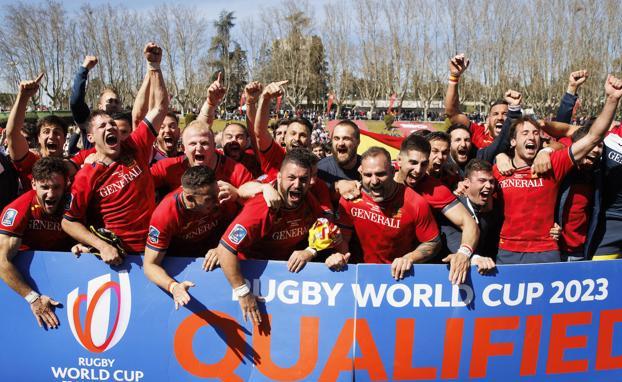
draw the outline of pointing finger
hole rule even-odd
[[[287,84],[288,82],[288,80],[283,80],[285,81],[281,81],[274,83],[278,86],[281,86]]]
[[[37,84],[41,81],[44,76],[45,73],[43,72],[41,72],[35,80],[35,81]]]

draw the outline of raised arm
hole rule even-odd
[[[505,99],[508,104],[509,109],[508,111],[508,115],[503,124],[501,131],[490,145],[477,151],[476,156],[479,159],[485,160],[492,163],[497,155],[506,151],[510,145],[510,132],[512,121],[522,116],[521,105],[522,97],[521,93],[509,89],[505,94]]]
[[[268,126],[271,103],[271,101],[279,96],[283,95],[283,90],[282,86],[289,82],[286,80],[284,81],[274,82],[266,86],[259,98],[256,116],[254,126],[253,125],[255,138],[257,142],[257,149],[260,151],[265,151],[269,148],[273,141],[273,137],[268,130]]]
[[[467,116],[460,112],[459,94],[458,90],[459,78],[468,67],[470,62],[463,54],[455,55],[450,61],[449,66],[450,75],[445,98],[445,112],[452,124],[461,124],[465,126],[469,126],[470,122]]]
[[[148,119],[157,133],[160,128],[168,110],[169,102],[169,98],[162,73],[160,68],[160,64],[162,57],[162,49],[154,43],[148,43],[145,48],[144,53],[146,59],[149,67],[148,71],[150,86],[150,91],[153,95],[154,103],[146,115],[146,119]]]
[[[40,327],[44,325],[50,328],[55,328],[59,325],[59,321],[54,312],[54,307],[60,304],[48,296],[44,295],[39,295],[24,279],[22,275],[12,261],[17,254],[22,240],[18,237],[0,234],[0,278],[12,289],[21,296],[25,298],[29,304],[33,314],[37,320]]]
[[[255,135],[254,124],[257,112],[257,105],[259,97],[263,90],[263,86],[260,82],[254,81],[246,85],[245,89],[246,109],[246,124],[251,143],[254,150],[257,150],[257,140]]]
[[[226,89],[222,82],[222,72],[218,72],[217,79],[208,87],[207,96],[206,100],[202,106],[199,114],[197,120],[204,122],[211,128],[215,117],[215,113],[218,106],[226,93]]]
[[[584,137],[580,139],[571,146],[572,154],[575,160],[578,161],[585,157],[598,143],[602,141],[610,127],[614,117],[619,101],[622,96],[622,80],[621,80],[609,74],[605,84],[605,91],[606,97],[603,109],[597,118],[593,123],[588,133]]]
[[[30,98],[36,94],[39,88],[39,84],[45,73],[40,73],[36,79],[31,81],[22,81],[19,86],[19,91],[14,104],[11,110],[7,121],[6,130],[6,136],[9,154],[12,160],[17,161],[22,160],[29,150],[27,139],[21,133],[24,124],[27,106]]]
[[[577,96],[577,92],[579,88],[586,80],[589,76],[589,73],[585,70],[581,70],[570,73],[567,90],[563,96],[556,116],[555,120],[559,122],[570,123],[572,118],[572,113],[578,98]]]
[[[132,109],[132,120],[133,128],[134,130],[147,114],[151,107],[154,107],[149,102],[152,97],[150,97],[151,87],[151,80],[153,77],[151,74],[151,70],[148,70],[138,91],[136,95]]]
[[[98,62],[97,56],[86,56],[82,64],[78,70],[74,78],[71,95],[70,96],[70,109],[75,122],[79,125],[83,124],[86,121],[90,114],[90,109],[85,100],[86,92],[86,84],[89,72]]]

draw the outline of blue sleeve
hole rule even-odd
[[[90,110],[85,101],[86,89],[86,83],[88,76],[88,70],[81,65],[74,78],[70,100],[70,108],[74,119],[77,124],[81,125],[86,121],[90,114]]]
[[[560,104],[555,120],[559,122],[567,123],[571,123],[572,112],[576,103],[578,96],[565,92],[561,100]]]
[[[522,116],[521,110],[509,110],[507,117],[504,122],[501,131],[490,145],[477,151],[476,158],[488,161],[492,164],[497,154],[508,151],[510,145],[510,133],[512,121]]]

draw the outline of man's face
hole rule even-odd
[[[58,173],[53,173],[50,179],[44,180],[32,180],[32,184],[33,188],[36,192],[38,202],[44,210],[46,214],[53,214],[58,211],[64,201],[63,198],[67,182],[63,175]]]
[[[449,143],[443,140],[438,139],[430,141],[431,149],[429,160],[430,165],[427,171],[432,174],[436,174],[440,173],[442,167],[448,159],[450,151]]]
[[[326,157],[326,153],[324,149],[321,145],[318,145],[312,148],[312,150],[313,154],[319,159]]]
[[[468,155],[471,149],[471,138],[469,132],[463,129],[457,129],[452,131],[450,135],[451,141],[450,152],[452,157],[457,164],[462,165],[466,165],[469,159]]]
[[[394,172],[390,162],[384,155],[375,155],[377,156],[368,157],[362,160],[359,170],[362,178],[361,179],[362,186],[365,192],[376,202],[381,202],[390,197],[395,186],[395,182],[393,178]]]
[[[293,163],[289,162],[280,170],[277,177],[279,190],[284,199],[286,206],[290,208],[294,208],[300,205],[307,193],[311,183],[311,179],[312,175],[311,170]]]
[[[308,147],[310,143],[310,139],[308,131],[305,125],[297,122],[293,122],[288,125],[285,136],[285,140],[286,150],[289,151],[295,148],[303,148]]]
[[[515,156],[527,161],[532,161],[536,156],[541,144],[540,129],[528,121],[516,126],[516,137],[511,140],[511,146],[515,148]]]
[[[281,147],[285,147],[285,136],[287,129],[288,125],[279,125],[275,131],[274,139]]]
[[[180,131],[176,119],[170,116],[166,116],[159,131],[157,139],[157,143],[158,147],[162,149],[169,154],[173,154],[177,152],[177,147],[180,135]]]
[[[130,123],[127,120],[123,119],[117,119],[119,120],[114,120],[119,130],[119,137],[121,141],[123,141],[129,137],[131,135],[132,131],[132,127]]]
[[[592,169],[596,167],[600,163],[600,159],[602,154],[604,145],[603,142],[601,142],[591,150],[586,157],[581,160],[578,165],[582,169]]]
[[[115,121],[109,115],[97,115],[91,122],[90,133],[95,145],[97,152],[101,153],[111,158],[115,158],[120,154],[121,148],[121,140],[119,128],[117,126]]]
[[[44,157],[50,156],[54,156],[59,157],[63,155],[63,147],[65,143],[65,135],[63,129],[59,126],[53,125],[43,125],[40,130],[39,134],[38,139],[41,155]]]
[[[409,150],[409,151],[399,153],[399,166],[400,164],[399,173],[401,178],[408,187],[414,187],[417,183],[426,173],[429,163],[429,157],[425,153],[415,150]]]
[[[194,189],[188,189],[184,188],[183,192],[187,202],[187,207],[193,211],[208,214],[216,211],[219,207],[218,196],[219,188],[216,182],[207,186]]]
[[[475,171],[471,173],[469,177],[465,178],[466,194],[470,201],[474,204],[479,206],[483,206],[487,204],[492,196],[495,184],[495,179],[491,171],[485,171]]]
[[[248,136],[246,130],[242,126],[235,124],[229,124],[224,130],[222,136],[222,145],[225,155],[235,160],[239,160],[242,154],[243,150],[247,147],[248,143]]]
[[[340,166],[351,164],[356,156],[357,150],[360,142],[357,138],[354,130],[351,126],[345,125],[336,125],[333,130],[332,139],[332,150],[334,158]]]
[[[499,104],[491,107],[489,115],[487,119],[487,123],[489,131],[495,138],[500,132],[502,128],[503,123],[507,117],[508,109],[508,105],[503,104]]]
[[[206,129],[201,129],[191,128],[183,133],[183,137],[184,151],[189,161],[190,166],[203,165],[209,165],[211,162],[215,154],[214,138],[212,133]]]
[[[116,93],[111,91],[107,91],[101,95],[98,106],[98,109],[104,111],[109,114],[117,113],[121,111],[121,103]]]

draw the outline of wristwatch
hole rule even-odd
[[[24,297],[26,301],[30,304],[34,303],[40,296],[40,294],[33,290],[32,290]]]

